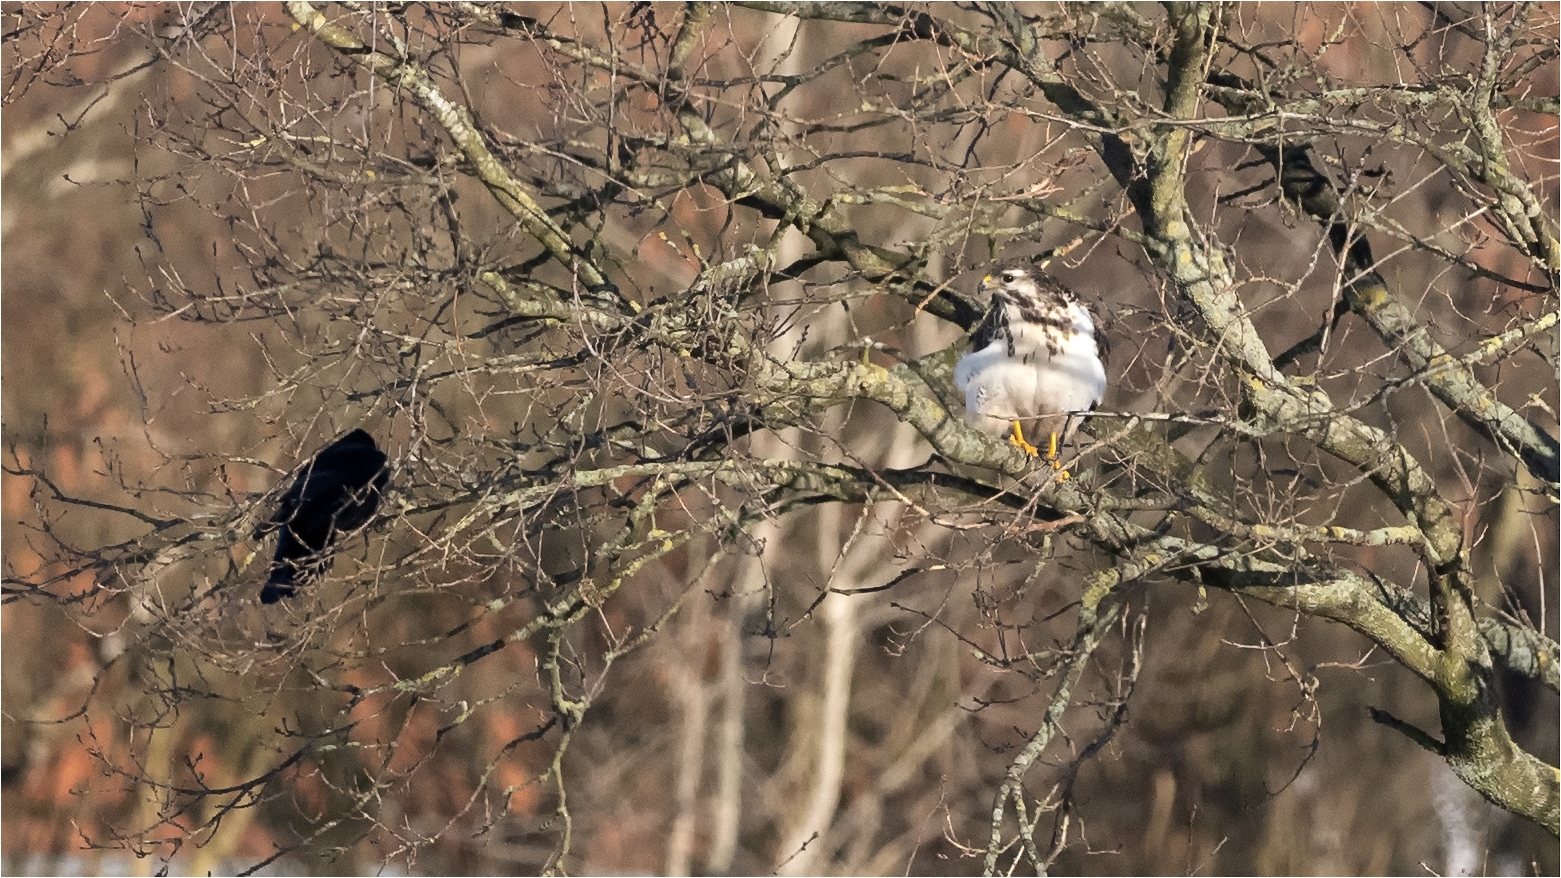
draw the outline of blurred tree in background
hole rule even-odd
[[[865,4],[329,5],[7,5],[4,9],[4,843],[10,872],[46,856],[141,857],[181,870],[756,873],[1537,872],[1557,870],[1557,445],[1557,8],[1540,5]],[[971,295],[985,268],[1006,257],[1040,261],[1109,314],[1111,390],[1074,450],[1068,479],[964,425],[951,365],[985,306]],[[391,455],[390,491],[376,525],[343,542],[329,577],[272,608],[257,603],[272,544],[255,535],[299,464],[352,427],[367,428]]]

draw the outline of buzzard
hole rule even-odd
[[[1047,435],[1046,458],[1058,469],[1058,445],[1069,440],[1087,412],[1100,403],[1106,386],[1105,363],[1107,347],[1094,311],[1058,280],[1024,263],[1003,263],[983,278],[980,288],[992,296],[989,310],[971,338],[971,350],[956,363],[955,387],[965,394],[967,415],[973,426],[994,435],[1011,430],[1010,441],[1034,457],[1041,450],[1025,439],[1021,422],[1035,422],[1034,436]]]

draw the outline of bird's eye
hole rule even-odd
[[[1018,272],[1012,271],[1002,273],[1002,278],[1005,283],[1014,283],[1019,279],[1020,275]]]

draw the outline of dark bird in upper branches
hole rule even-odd
[[[280,530],[275,556],[268,579],[260,595],[262,603],[271,604],[294,594],[296,584],[314,579],[325,571],[330,561],[329,550],[341,534],[357,530],[369,522],[377,510],[388,478],[387,457],[377,446],[371,434],[357,428],[318,453],[282,497],[267,529]]]

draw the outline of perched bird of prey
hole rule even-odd
[[[1069,440],[1087,412],[1100,403],[1106,386],[1105,363],[1107,347],[1103,334],[1098,333],[1095,312],[1059,281],[1024,263],[1003,263],[982,279],[981,288],[991,294],[991,306],[971,339],[971,350],[956,363],[955,387],[965,394],[967,415],[973,425],[993,435],[1011,430],[1010,441],[1035,457],[1041,450],[1025,439],[1021,421],[1035,421],[1034,436],[1047,435],[1046,458],[1058,469],[1058,443]]]
[[[311,579],[323,573],[330,561],[328,551],[340,533],[354,531],[369,522],[379,506],[381,493],[388,481],[387,458],[369,433],[357,428],[321,451],[304,469],[282,498],[268,528],[281,530],[270,574],[260,596],[262,603],[270,604],[295,594],[295,581]]]

